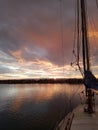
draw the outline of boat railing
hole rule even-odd
[[[71,112],[66,116],[65,115],[65,119],[64,117],[62,121],[61,119],[61,122],[56,126],[54,130],[70,130],[72,121],[74,116],[74,114],[75,113]]]

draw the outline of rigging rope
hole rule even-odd
[[[96,0],[96,3],[98,9],[98,0]]]
[[[73,52],[72,57],[71,67],[72,66],[74,66],[72,65],[76,63],[76,57],[77,57],[75,52],[76,42],[76,27],[77,29],[76,25],[77,26],[76,22],[77,24],[76,19],[76,0],[75,3],[75,18],[74,25],[75,23],[74,30],[74,36],[73,43],[73,47],[72,54]],[[75,57],[75,61],[73,61],[73,55]]]
[[[63,34],[64,36],[63,29],[63,11],[62,0],[59,0],[60,4],[59,6],[60,14],[60,27],[61,37],[62,51],[62,55],[63,59],[62,57],[63,67],[63,76],[64,74],[64,70],[65,72],[64,67],[65,62],[64,49],[64,39]]]
[[[80,12],[79,7],[79,0],[77,0],[77,63],[79,66],[79,55],[80,49],[79,45],[80,41],[80,34],[79,36],[80,32],[79,21]]]
[[[72,67],[74,63],[76,67],[76,65],[77,65],[80,72],[83,77],[83,73],[81,68],[79,64],[80,56],[80,42],[81,44],[80,40],[81,36],[80,35],[80,24],[79,26],[80,21],[80,17],[79,13],[80,15],[79,4],[79,0],[76,0],[75,3],[75,23],[74,21],[75,25],[74,32],[74,36],[73,49],[73,54],[75,58],[75,61],[72,60],[71,65]],[[76,53],[75,51],[76,49]]]
[[[79,4],[80,6],[79,0],[77,0],[77,65],[82,76],[83,76],[83,73],[79,64],[80,56],[80,24],[79,26],[80,20],[80,15]]]
[[[79,5],[78,1],[80,0],[75,0],[75,21],[74,22],[75,26],[74,31],[74,38],[73,42],[74,40],[73,45],[73,50],[72,50],[74,58],[75,58],[75,60],[74,62],[72,58],[71,66],[73,66],[75,63],[75,66],[78,65],[78,67],[82,75],[83,75],[82,71],[79,64],[80,56],[80,37],[81,39],[80,35],[79,20],[79,16],[80,18],[79,13],[79,8],[76,7],[78,6],[79,7],[78,3]],[[70,90],[72,92],[69,92],[73,94],[71,96],[70,94],[69,101],[69,106],[72,111],[72,101],[75,96],[79,91],[81,88],[82,87],[77,87],[76,91],[74,91],[74,87],[72,91]],[[77,13],[78,10],[78,15]]]
[[[93,33],[93,37],[91,36],[92,43],[93,43],[91,47],[91,44],[89,44],[90,45],[90,48],[93,48],[94,49],[95,48],[95,52],[97,47],[97,41],[96,42],[95,33],[94,32],[97,32],[96,28],[97,29],[96,24],[95,24],[95,18],[94,18],[95,16],[94,15],[91,15],[91,13],[89,14],[89,12],[87,12],[88,13],[87,16],[89,21],[89,26],[91,27],[90,29],[92,30],[92,33]],[[98,0],[96,0],[95,4],[96,2],[97,8],[98,8]],[[95,8],[94,6],[93,8]],[[91,53],[90,54],[91,55]],[[92,53],[92,54],[94,54]],[[94,5],[95,6],[95,5]],[[92,50],[92,49],[91,49]],[[93,51],[92,51],[93,52]],[[92,56],[91,56],[92,57]],[[92,61],[92,60],[91,60]],[[91,64],[91,63],[90,64]]]
[[[96,47],[97,43],[97,42],[95,38],[94,31],[92,31],[93,33],[93,37],[91,37],[93,41],[91,42],[93,43],[92,46],[90,44],[90,48],[95,48],[96,50],[97,46]],[[97,32],[96,29],[94,21],[92,17],[90,19],[89,17],[90,26],[93,28],[90,30],[95,30],[95,32]],[[90,52],[90,54],[91,54],[91,53]],[[92,56],[91,55],[91,57],[92,57]],[[92,61],[92,60],[91,59],[91,61]]]

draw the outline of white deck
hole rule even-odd
[[[95,114],[88,114],[83,111],[83,106],[81,106],[77,108],[74,112],[74,116],[71,127],[71,130],[98,130],[98,108],[97,110],[96,108],[97,112],[96,110]]]

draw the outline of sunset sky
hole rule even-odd
[[[35,78],[55,78],[64,77],[68,78],[77,77],[81,77],[80,73],[70,66],[70,64],[72,61],[72,51],[74,39],[73,36],[74,36],[75,6],[75,0],[0,0],[0,79],[12,79]],[[98,73],[98,24],[98,11],[95,0],[87,0],[88,6],[88,17],[89,35],[90,46],[92,49],[91,62],[92,60],[92,68],[93,74],[94,72],[97,77]],[[61,37],[63,33],[63,38]]]

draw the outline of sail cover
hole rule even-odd
[[[84,83],[87,88],[90,88],[98,91],[98,83],[96,78],[92,73],[91,71],[85,71]]]

